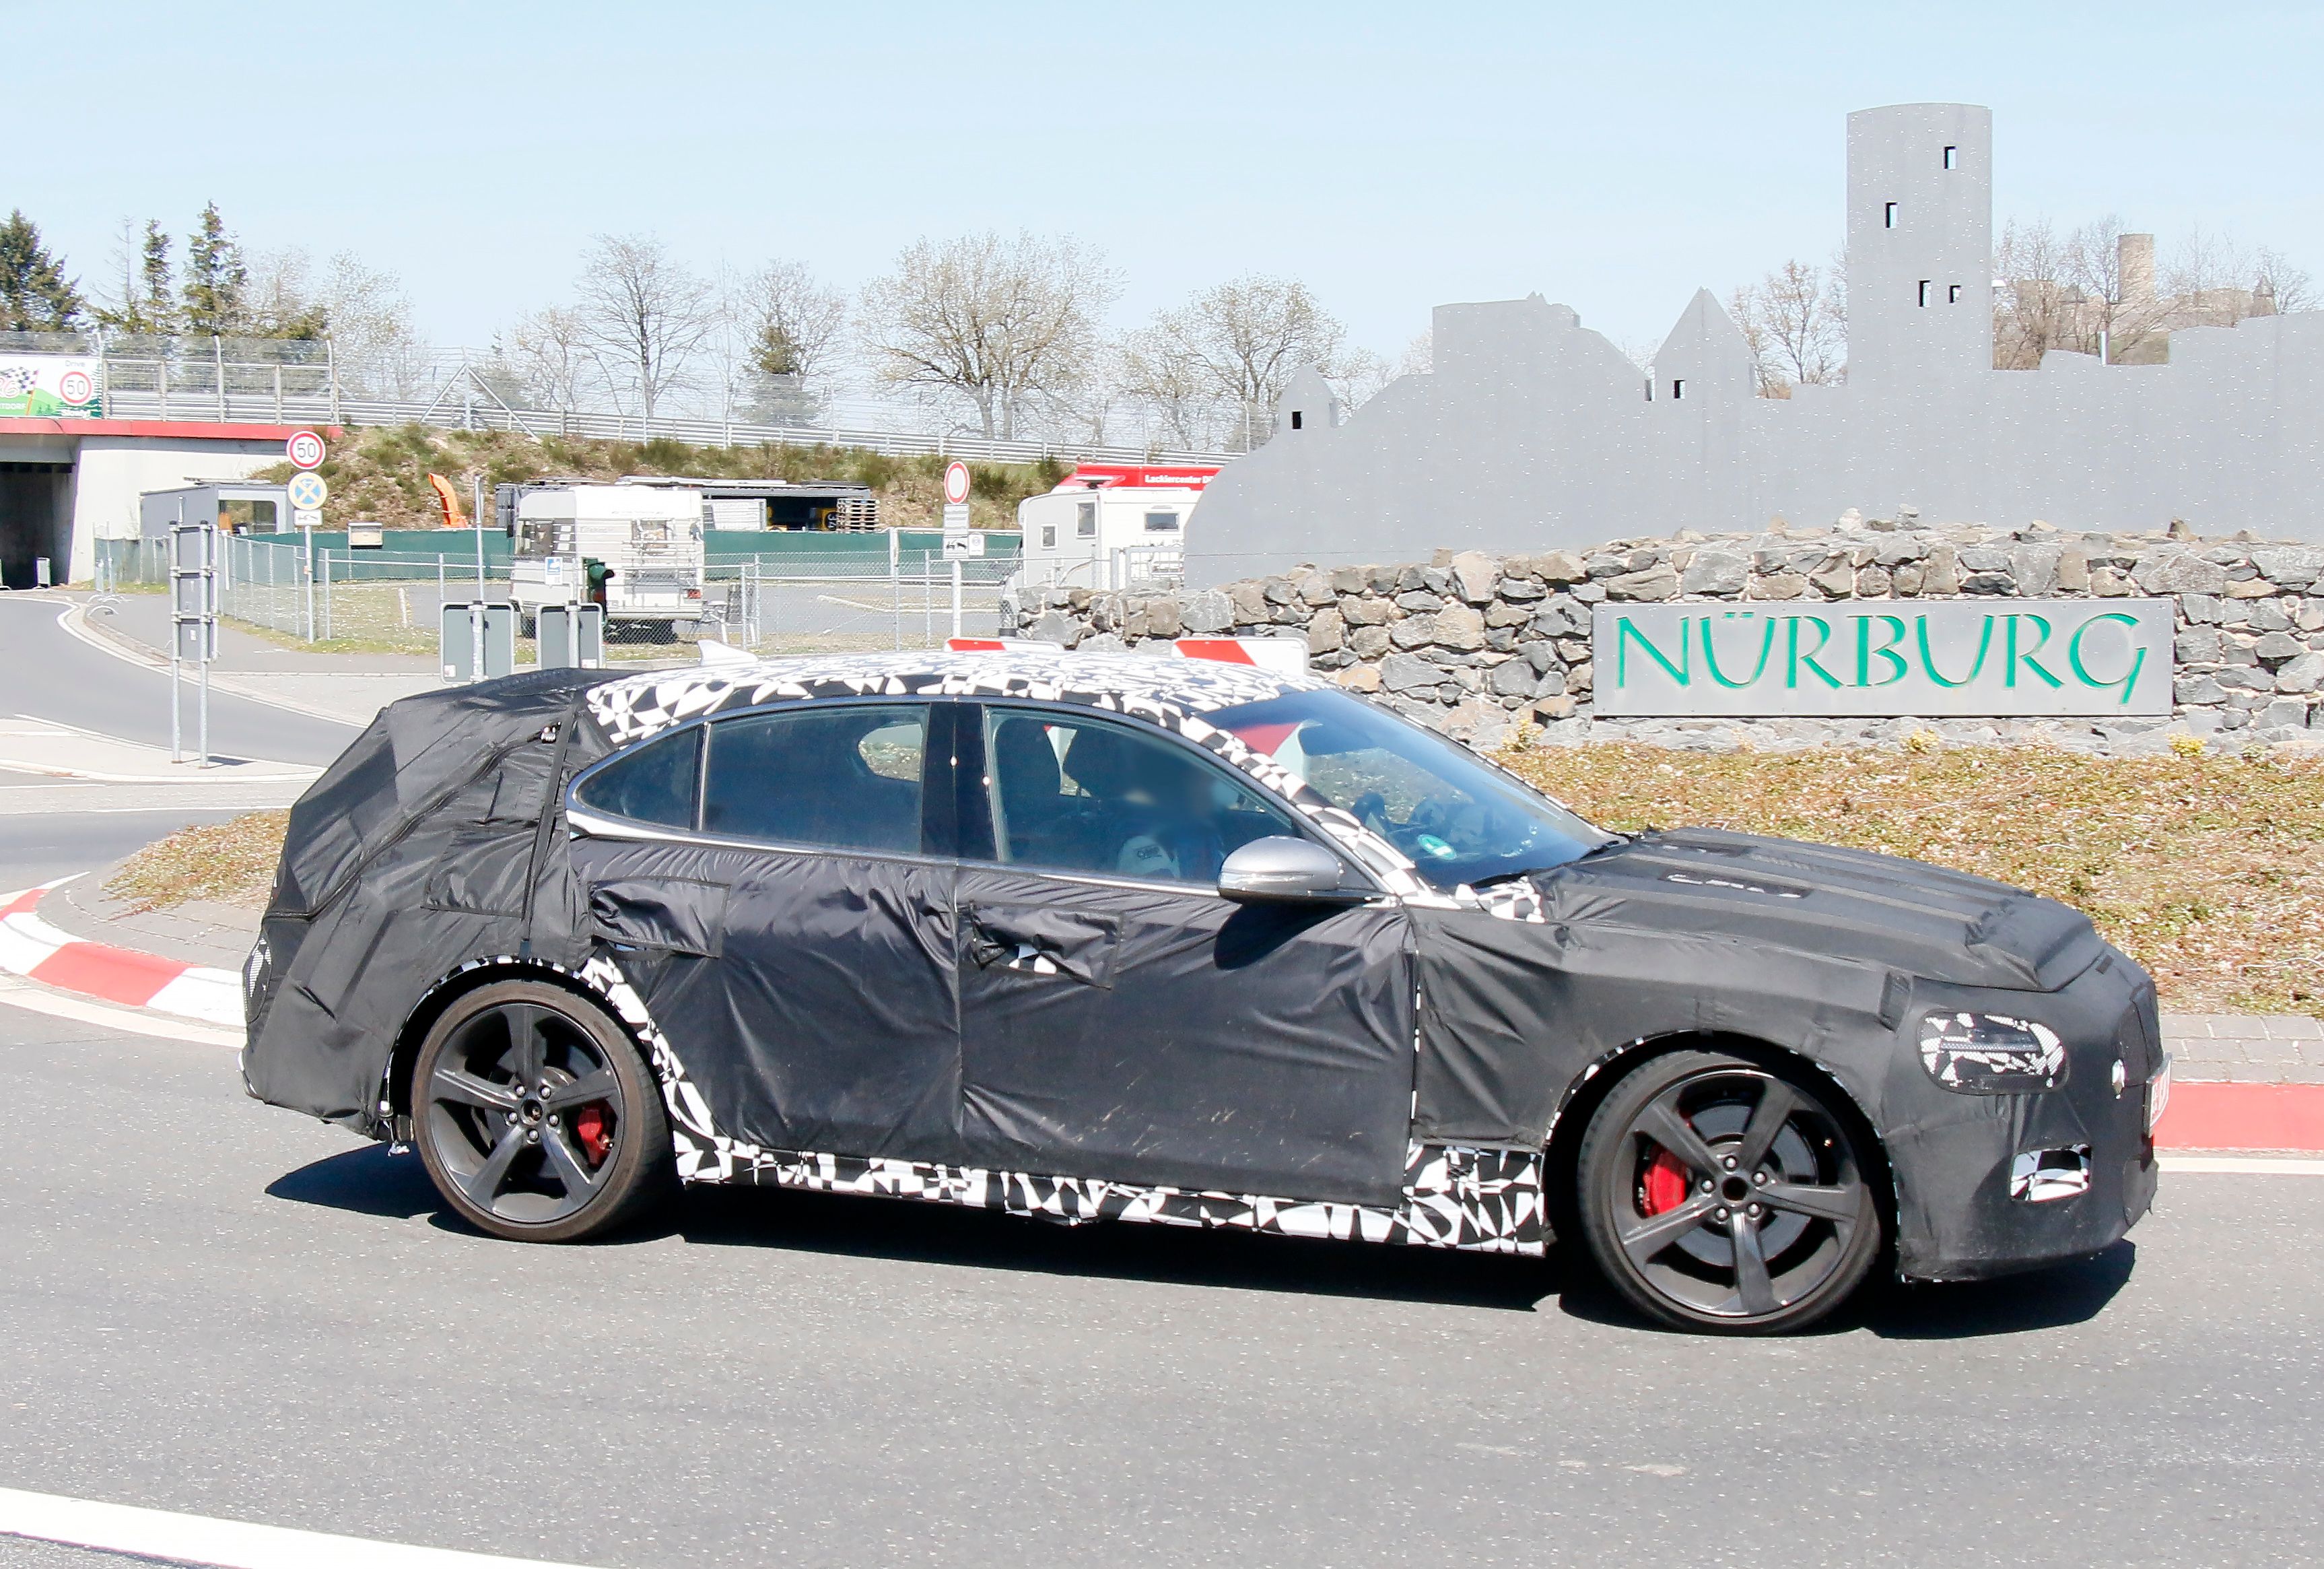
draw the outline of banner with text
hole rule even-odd
[[[0,355],[0,417],[96,417],[101,413],[96,359],[42,355]]]
[[[2171,709],[2174,601],[2094,599],[1711,603],[1598,605],[1593,615],[1593,706],[1599,715],[1652,716],[2006,716],[2167,715]]]

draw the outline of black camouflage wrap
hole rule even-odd
[[[300,804],[249,979],[251,1093],[381,1137],[394,1136],[415,1015],[467,979],[528,969],[596,996],[637,1035],[666,1090],[681,1177],[975,1204],[1067,1222],[1113,1218],[1526,1253],[1545,1247],[1545,1151],[1576,1099],[1655,1049],[1720,1039],[1791,1055],[1823,1076],[1878,1140],[1895,1186],[1900,1272],[1921,1278],[1967,1278],[2095,1251],[2119,1237],[2152,1202],[2144,1088],[2162,1065],[2151,984],[2070,909],[1994,883],[1880,856],[1705,831],[1643,835],[1549,872],[1476,890],[1431,888],[1397,850],[1204,715],[1316,683],[1250,669],[1141,656],[983,654],[838,657],[624,677],[582,671],[517,678],[394,704]],[[766,705],[907,697],[1084,706],[1168,732],[1248,776],[1378,882],[1383,896],[1352,908],[1275,912],[1187,894],[1102,889],[1080,895],[1010,868],[934,859],[573,835],[562,819],[565,781],[607,752],[699,718]],[[2042,1094],[1961,1094],[1937,1084],[1916,1046],[1921,1018],[1969,1011],[2038,1022],[2061,1044],[2062,1082]]]

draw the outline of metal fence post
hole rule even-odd
[[[326,641],[333,636],[330,558],[327,550],[324,550],[320,558],[321,576],[322,635]]]

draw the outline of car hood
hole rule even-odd
[[[2005,884],[1905,859],[1804,842],[1701,829],[1639,835],[1536,878],[1551,923],[1598,923],[1707,937],[1879,964],[1914,976],[1960,985],[2045,991],[2062,986],[2103,955],[2106,946],[2086,917],[2069,907]]]

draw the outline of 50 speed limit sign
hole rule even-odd
[[[290,438],[286,444],[286,454],[294,466],[302,470],[316,469],[325,458],[326,449],[322,439],[312,431],[299,431]]]

